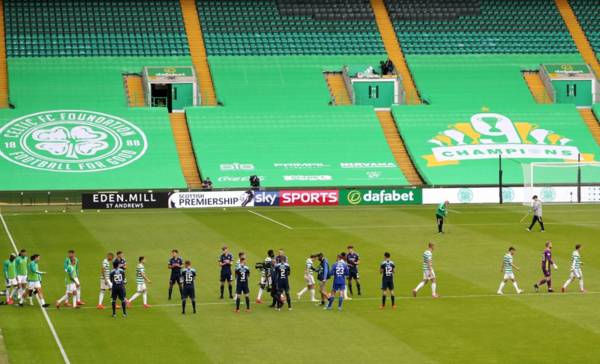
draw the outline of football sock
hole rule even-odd
[[[552,281],[553,280],[549,279],[547,281],[547,286],[549,290],[552,289]]]
[[[249,311],[250,307],[250,299],[247,295],[245,298],[246,306],[246,307]]]
[[[231,298],[233,297],[232,292],[232,286],[230,283],[228,286],[229,297]]]
[[[12,299],[15,294],[16,289],[17,289],[16,287],[12,287],[12,288],[9,294],[9,297]]]
[[[435,295],[436,293],[437,284],[434,281],[431,285],[432,294]]]
[[[351,295],[353,295],[353,291],[351,281],[350,281],[347,287],[347,291],[349,291]]]
[[[310,289],[310,293],[311,301],[314,301],[315,299],[315,289],[313,288],[314,289]]]
[[[387,298],[385,294],[383,294],[382,297],[382,306],[385,306],[386,302],[386,298]]]
[[[417,286],[415,289],[415,291],[419,291],[425,284],[424,280],[423,282],[422,280]]]
[[[582,278],[581,280],[580,278],[579,283],[580,290],[584,290],[584,282]]]
[[[258,292],[257,299],[257,300],[261,300],[262,295],[263,293],[263,289],[261,288],[260,287]]]
[[[289,292],[286,292],[285,294],[287,302],[288,308],[291,308],[291,300]]]
[[[138,293],[140,292],[136,292],[129,300],[129,303],[133,302],[134,300],[138,298],[140,294]]]
[[[569,285],[570,285],[573,279],[571,278],[570,278],[564,283],[563,288],[567,288],[568,286]]]
[[[170,286],[168,290],[168,299],[171,300],[173,288],[173,286]]]
[[[300,291],[299,291],[297,295],[301,297],[308,289],[309,288],[305,287]]]
[[[42,306],[45,305],[45,301],[44,298],[39,298],[39,302]]]
[[[182,313],[185,313],[186,304],[186,300],[182,300]]]
[[[240,300],[239,296],[236,300],[236,310],[239,310],[240,304]]]
[[[395,296],[393,295],[391,295],[391,302],[394,307],[395,304]]]
[[[114,316],[116,313],[116,302],[114,299],[112,302],[112,310]]]
[[[143,304],[146,305],[147,305],[147,292],[144,292],[142,296],[143,298]]]
[[[539,281],[538,286],[545,285],[543,284],[547,283],[547,280],[545,279],[543,279]]]
[[[121,301],[122,303],[122,310],[124,315],[128,314],[127,313],[126,310],[127,303],[126,305],[126,300]]]
[[[77,302],[80,302],[81,300],[81,288],[79,288],[81,287],[77,288],[77,292],[76,297]]]
[[[333,304],[334,298],[335,298],[334,296],[330,296],[328,300],[328,308],[331,308]]]
[[[505,283],[503,280],[500,284],[498,291],[501,292],[502,292],[505,285]]]
[[[341,294],[339,298],[338,296],[338,308],[341,308],[344,300],[344,298]]]
[[[356,284],[357,290],[358,295],[361,295],[361,288],[360,283],[357,282]]]
[[[193,313],[196,313],[196,303],[195,299],[192,299],[192,303]]]
[[[78,300],[76,295],[73,295],[72,299],[73,301],[72,307],[75,308],[77,307],[77,304]]]
[[[98,305],[102,305],[103,303],[104,296],[105,294],[104,290],[101,290],[99,294],[99,298]]]
[[[57,305],[59,305],[68,300],[69,296],[65,294],[65,295],[60,298],[57,302]]]
[[[516,281],[514,281],[513,284],[514,287],[517,292],[519,291],[519,289],[518,285]]]
[[[220,297],[223,298],[224,292],[224,287],[222,284],[220,287]]]

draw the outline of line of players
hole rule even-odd
[[[356,282],[357,294],[361,294],[358,267],[361,259],[352,246],[348,246],[348,251],[338,254],[335,262],[331,265],[323,253],[313,254],[306,261],[304,272],[305,287],[297,293],[298,301],[308,290],[311,302],[319,302],[315,297],[316,282],[313,273],[317,273],[320,294],[320,305],[330,310],[336,297],[338,297],[338,310],[342,309],[344,299],[349,299],[348,290],[352,296],[352,280]],[[106,291],[111,291],[113,317],[119,307],[116,300],[120,301],[124,317],[132,302],[141,296],[144,308],[149,308],[147,301],[147,285],[152,282],[145,273],[145,257],[139,257],[136,269],[136,292],[127,300],[125,291],[127,262],[120,250],[116,256],[109,252],[102,262],[100,276],[100,290],[97,308],[104,309],[103,301]],[[37,296],[42,307],[50,307],[45,301],[41,283],[44,272],[39,270],[40,254],[34,254],[29,258],[26,250],[22,249],[17,257],[13,252],[3,264],[6,287],[7,304],[17,303],[22,307],[26,299],[33,306],[33,296]],[[264,291],[271,292],[272,302],[270,307],[280,310],[287,303],[288,310],[292,309],[289,280],[291,269],[284,251],[279,249],[277,256],[269,249],[266,259],[255,266],[261,273],[257,303],[261,304]],[[241,295],[245,298],[246,310],[250,310],[249,287],[250,269],[247,265],[244,253],[238,253],[238,260],[233,268],[233,255],[224,246],[217,262],[220,268],[220,298],[224,299],[224,289],[227,282],[230,299],[236,299],[236,313],[240,311]],[[168,300],[172,298],[173,287],[178,284],[182,302],[182,313],[186,314],[186,301],[191,300],[193,313],[196,313],[195,287],[196,271],[189,260],[183,261],[177,250],[173,250],[167,266],[170,270]],[[81,285],[79,279],[79,260],[71,249],[64,261],[66,293],[56,303],[57,310],[63,305],[77,308],[85,304],[81,299]],[[390,297],[392,308],[395,308],[394,282],[395,267],[390,254],[386,252],[380,266],[382,298],[381,308],[386,308],[386,297]],[[412,292],[415,297],[420,289],[431,282],[432,297],[437,298],[437,284],[433,264],[434,243],[429,243],[423,255],[423,279]],[[542,279],[534,284],[535,292],[539,291],[540,286],[546,285],[549,292],[553,292],[551,270],[558,268],[552,257],[552,243],[547,241],[542,256]],[[513,262],[516,249],[511,246],[503,258],[501,270],[504,276],[496,293],[502,295],[505,284],[510,280],[518,294],[524,291],[518,287],[514,272],[519,269]],[[585,292],[580,251],[583,245],[577,244],[571,255],[570,276],[561,288],[562,293],[577,278],[581,293]],[[236,293],[234,298],[232,282],[234,276],[236,283]],[[328,279],[332,279],[331,291],[327,289]],[[316,259],[320,264],[315,268]]]

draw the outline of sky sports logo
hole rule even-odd
[[[280,206],[334,206],[339,205],[339,190],[285,190],[280,192]]]
[[[279,191],[259,191],[261,192],[256,192],[254,198],[254,202],[255,206],[279,206],[280,202],[280,198]]]

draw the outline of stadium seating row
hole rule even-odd
[[[584,30],[589,41],[597,56],[600,53],[600,4],[598,1],[578,0],[569,0],[570,3],[577,17],[580,24]]]

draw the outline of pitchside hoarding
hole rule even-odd
[[[282,190],[279,195],[280,201],[280,206],[335,206],[339,205],[339,197],[340,195],[338,190]]]
[[[156,208],[168,208],[169,193],[165,192],[99,192],[97,193],[90,193],[82,194],[82,209],[133,209]]]
[[[340,191],[340,205],[393,205],[416,204],[422,204],[422,189],[357,189],[355,190],[346,190]]]
[[[173,193],[169,198],[168,207],[173,208],[205,208],[228,207],[249,207],[254,206],[254,202],[251,191],[204,191],[200,192],[181,192]]]

